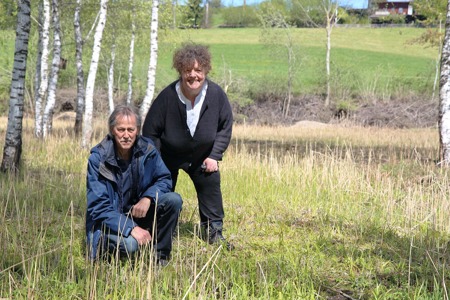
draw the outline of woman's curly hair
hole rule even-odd
[[[173,56],[173,68],[181,75],[182,72],[186,70],[192,69],[196,60],[206,76],[211,69],[211,55],[207,46],[196,44],[185,44],[180,48],[176,50]]]

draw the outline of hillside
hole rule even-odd
[[[333,29],[331,59],[332,107],[323,107],[325,80],[325,53],[326,37],[324,29],[300,28],[291,31],[297,59],[294,67],[292,87],[293,98],[288,118],[283,118],[281,106],[286,95],[288,66],[282,47],[262,43],[260,29],[255,28],[215,29],[202,30],[175,30],[161,33],[156,82],[156,93],[177,77],[170,65],[173,48],[186,40],[209,45],[213,56],[213,69],[208,76],[226,89],[235,109],[236,121],[267,124],[291,124],[304,120],[310,120],[328,123],[341,121],[345,118],[359,124],[400,127],[421,127],[434,126],[437,119],[437,99],[431,100],[435,72],[437,49],[414,42],[427,29],[419,28],[337,28]],[[136,103],[140,102],[145,92],[148,63],[148,32],[141,32],[136,45],[136,60],[133,71],[133,93]],[[73,45],[69,38],[65,43],[65,56],[69,58],[66,70],[61,70],[56,113],[69,109],[66,102],[73,102],[75,83],[75,63],[70,55]],[[127,77],[128,51],[120,51],[116,56],[115,101],[120,103],[127,89]],[[106,54],[102,56],[96,82],[96,106],[102,108],[106,102],[102,91],[106,89],[109,44],[105,42],[102,49]],[[0,35],[0,70],[12,69],[14,36],[13,31]],[[7,111],[10,78],[6,71],[0,74],[0,114],[5,115]],[[31,41],[30,66],[27,76],[27,96],[32,98],[36,41]],[[30,99],[26,99],[26,111],[33,112]],[[84,54],[88,61],[90,46],[87,41]],[[129,43],[124,35],[120,41],[124,46]]]
[[[234,107],[236,121],[242,123],[272,125],[291,125],[303,121],[313,121],[323,123],[349,123],[362,126],[371,126],[397,128],[417,128],[432,127],[437,125],[439,111],[438,100],[422,99],[413,97],[388,101],[381,101],[368,103],[364,102],[354,102],[345,106],[333,105],[326,107],[323,100],[318,97],[307,97],[295,98],[290,108],[290,112],[287,118],[282,117],[282,102],[275,99],[267,99],[258,101],[246,107]]]
[[[357,125],[397,128],[420,128],[437,126],[438,118],[438,99],[433,100],[418,98],[412,96],[388,101],[368,102],[358,102],[334,104],[326,107],[323,100],[317,96],[304,96],[293,99],[287,118],[283,117],[282,108],[283,100],[274,96],[267,96],[256,100],[252,103],[244,106],[232,103],[234,114],[235,122],[239,124],[245,123],[263,125],[280,125],[289,126],[304,121],[311,121],[329,124],[350,123]],[[58,91],[59,104],[56,108],[56,115],[69,111],[73,111],[75,106],[76,93],[75,89],[63,89]],[[105,116],[108,112],[106,93],[98,92],[95,112],[100,115]]]

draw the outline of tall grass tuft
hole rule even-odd
[[[220,164],[226,216],[224,234],[237,249],[230,252],[219,246],[208,245],[200,238],[196,195],[189,178],[182,173],[176,190],[183,196],[184,206],[175,235],[173,256],[168,266],[161,269],[151,258],[152,249],[144,249],[141,255],[129,260],[114,257],[94,263],[86,261],[84,237],[85,191],[85,171],[88,152],[79,148],[79,142],[71,133],[71,124],[55,122],[54,135],[43,141],[35,140],[31,126],[25,126],[23,160],[20,174],[14,177],[0,173],[0,248],[0,298],[23,299],[323,299],[335,297],[351,299],[448,299],[448,245],[450,228],[448,171],[435,166],[438,150],[436,129],[404,130],[331,126],[315,128],[235,126],[233,139],[225,158]],[[106,132],[106,128],[98,124],[94,142],[98,142]]]

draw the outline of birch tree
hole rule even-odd
[[[293,84],[295,72],[297,68],[296,63],[295,45],[292,36],[291,27],[287,21],[285,16],[278,10],[276,8],[269,4],[261,15],[260,17],[263,29],[261,33],[261,38],[262,42],[270,47],[274,57],[283,58],[285,57],[288,68],[287,77],[287,97],[284,99],[282,109],[283,117],[288,117],[292,96]],[[281,45],[282,50],[278,50]]]
[[[132,5],[131,26],[131,36],[129,50],[129,54],[128,75],[128,85],[127,98],[126,102],[127,104],[131,104],[132,100],[133,87],[132,86],[133,68],[134,62],[134,47],[135,43],[136,27],[135,23],[136,15],[136,6],[134,0],[132,0]]]
[[[27,62],[29,34],[31,26],[31,5],[30,0],[18,0],[18,10],[16,28],[16,37],[15,44],[14,61],[11,84],[8,119],[8,123],[6,131],[1,170],[4,172],[16,172],[19,168],[22,146],[22,127],[24,100],[25,81]]]
[[[84,105],[85,90],[84,87],[84,76],[82,58],[83,45],[83,41],[81,29],[80,20],[81,0],[76,0],[76,6],[75,8],[73,26],[74,24],[75,50],[75,58],[77,77],[77,91],[76,110],[76,114],[74,127],[75,135],[78,136],[80,135],[82,128],[82,121]]]
[[[146,94],[140,108],[140,114],[144,120],[151,103],[153,97],[155,89],[156,73],[157,64],[158,46],[158,10],[159,4],[158,0],[153,0],[151,22],[150,45],[150,58],[148,71],[147,78],[147,85]]]
[[[103,32],[106,22],[107,8],[108,0],[101,0],[100,5],[99,16],[97,25],[95,31],[93,48],[91,62],[88,76],[86,85],[85,106],[85,110],[83,120],[83,127],[81,147],[85,148],[89,148],[92,136],[93,105],[93,100],[95,83],[99,57],[100,55]]]
[[[35,136],[41,139],[42,135],[42,108],[46,98],[46,94],[48,86],[48,74],[49,38],[50,16],[50,4],[49,0],[43,0],[43,6],[42,23],[39,28],[43,33],[39,35],[42,36],[41,46],[42,48],[42,53],[40,58],[40,83],[38,92],[35,96]]]
[[[34,81],[34,87],[35,103],[38,96],[40,87],[41,77],[41,68],[42,46],[43,37],[42,36],[43,32],[41,29],[43,22],[43,3],[40,1],[38,5],[38,42],[36,58],[35,76]]]
[[[114,109],[114,68],[116,53],[116,44],[114,41],[111,47],[111,58],[108,71],[108,96],[109,108],[109,112],[112,113]]]
[[[309,26],[320,27],[324,24],[326,31],[326,55],[325,59],[326,75],[326,92],[325,105],[329,106],[330,102],[331,86],[331,47],[332,49],[331,38],[332,31],[338,21],[338,15],[339,1],[329,0],[306,0],[304,1],[295,1],[294,6],[299,8],[300,10],[298,18],[302,20],[301,22]]]
[[[444,41],[442,50],[440,78],[440,99],[439,122],[440,144],[441,164],[446,167],[450,166],[450,0],[448,0]]]
[[[56,101],[56,91],[58,79],[58,75],[60,67],[61,55],[61,30],[59,12],[59,5],[58,0],[52,0],[52,8],[53,30],[53,52],[52,65],[48,89],[47,103],[46,104],[43,115],[43,128],[42,133],[44,138],[51,133],[52,129],[52,122],[54,109]]]
[[[321,7],[325,13],[326,19],[326,32],[327,36],[326,51],[326,66],[327,88],[325,103],[325,106],[329,106],[330,102],[331,84],[331,72],[330,67],[331,59],[330,61],[331,51],[331,34],[334,27],[338,20],[338,1],[328,0],[322,0]]]

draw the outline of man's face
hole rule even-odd
[[[112,133],[114,137],[119,155],[123,156],[123,155],[128,153],[136,141],[136,137],[138,133],[138,129],[136,123],[136,118],[134,115],[128,116],[127,115],[123,116],[119,115],[116,120],[116,125],[112,128]]]
[[[206,77],[204,72],[201,66],[200,67],[198,63],[196,60],[192,69],[188,68],[190,69],[183,70],[182,75],[182,84],[183,90],[190,94],[191,95],[198,95],[202,87]]]

